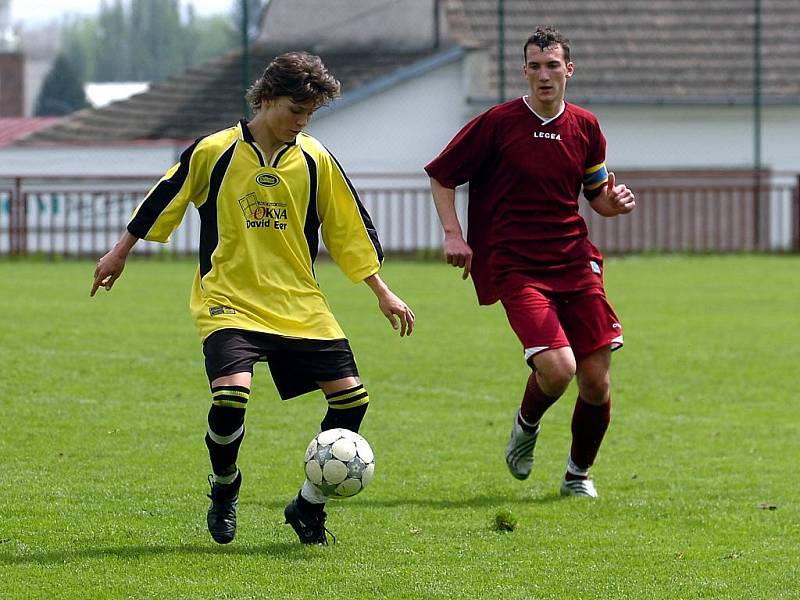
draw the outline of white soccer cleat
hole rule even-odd
[[[580,479],[572,480],[562,479],[560,490],[561,496],[586,497],[597,498],[598,495],[592,479]]]
[[[514,422],[509,441],[507,445],[505,458],[509,470],[513,477],[519,480],[523,480],[527,479],[531,472],[534,460],[533,455],[540,428],[538,425],[535,432],[531,433],[522,429],[518,421],[518,412],[515,413]]]

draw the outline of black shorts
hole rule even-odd
[[[222,329],[211,334],[203,341],[203,350],[207,375],[210,382],[217,378],[241,372],[253,372],[253,365],[260,361],[266,361],[279,394],[285,400],[319,389],[317,381],[330,381],[358,375],[357,365],[347,339],[321,340],[290,338],[272,334],[235,329]]]

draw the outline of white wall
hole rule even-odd
[[[607,163],[613,168],[659,168],[736,167],[751,169],[753,164],[753,132],[752,109],[738,106],[714,107],[680,106],[644,107],[587,105],[597,115],[608,141]],[[800,172],[800,107],[765,106],[762,110],[762,165],[777,171]]]
[[[326,115],[311,123],[307,129],[308,133],[316,137],[331,150],[348,173],[382,172],[387,173],[416,173],[424,176],[423,166],[435,157],[471,116],[462,92],[463,82],[460,62],[455,62],[408,82]]]
[[[151,176],[159,177],[178,160],[183,147],[174,147],[169,144],[156,143],[125,146],[27,147],[8,147],[0,148],[0,177],[73,176]]]

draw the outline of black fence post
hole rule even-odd
[[[26,240],[27,233],[26,232],[27,219],[25,203],[22,192],[22,177],[15,177],[10,199],[9,214],[9,254],[12,256],[18,256],[26,254],[27,245]]]

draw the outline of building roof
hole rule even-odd
[[[338,107],[382,90],[463,55],[465,49],[481,49],[489,56],[486,85],[476,87],[485,97],[469,98],[479,104],[524,94],[528,87],[521,74],[522,46],[536,24],[553,24],[569,38],[576,71],[568,86],[568,99],[580,103],[681,104],[750,104],[754,96],[754,0],[503,0],[442,0],[446,37],[439,48],[397,51],[378,47],[366,50],[325,50],[325,32],[318,32],[320,56],[342,84],[345,94]],[[17,145],[109,144],[145,140],[190,140],[231,125],[246,112],[242,97],[241,52],[235,51],[150,88],[147,92],[97,109],[86,109],[63,118],[60,122],[17,141]],[[762,97],[765,103],[800,104],[800,44],[795,40],[800,27],[800,0],[762,0]],[[271,58],[287,49],[273,43],[251,47],[247,81],[254,81]],[[499,6],[504,6],[504,78],[498,66]],[[418,0],[419,27],[429,27],[423,20],[431,0]],[[454,52],[453,42],[461,46],[461,54]],[[392,19],[382,19],[388,29]]]
[[[19,141],[17,145],[107,144],[147,140],[191,140],[232,125],[246,113],[242,88],[241,51],[235,51],[151,87],[148,91],[97,109],[85,109],[63,118],[58,124]],[[418,52],[392,53],[375,53],[319,52],[326,66],[341,82],[345,96],[378,79],[430,58],[438,53],[429,49]],[[270,60],[287,49],[258,45],[250,48],[248,81],[252,82],[259,77]]]
[[[21,138],[34,132],[50,126],[61,119],[58,117],[34,117],[30,118],[20,117],[10,117],[6,118],[0,118],[0,147],[8,145]]]
[[[754,0],[562,0],[558,2],[537,0],[504,0],[505,97],[513,97],[526,92],[527,85],[521,74],[523,45],[537,24],[552,24],[571,40],[571,56],[577,70],[569,84],[568,97],[577,102],[736,104],[751,103],[754,92]],[[800,104],[800,44],[796,35],[800,28],[800,3],[796,0],[761,0],[762,96],[766,103]],[[449,19],[456,35],[477,39],[490,53],[488,85],[496,100],[499,96],[498,42],[499,0],[446,0],[450,14],[461,15],[459,24]]]

